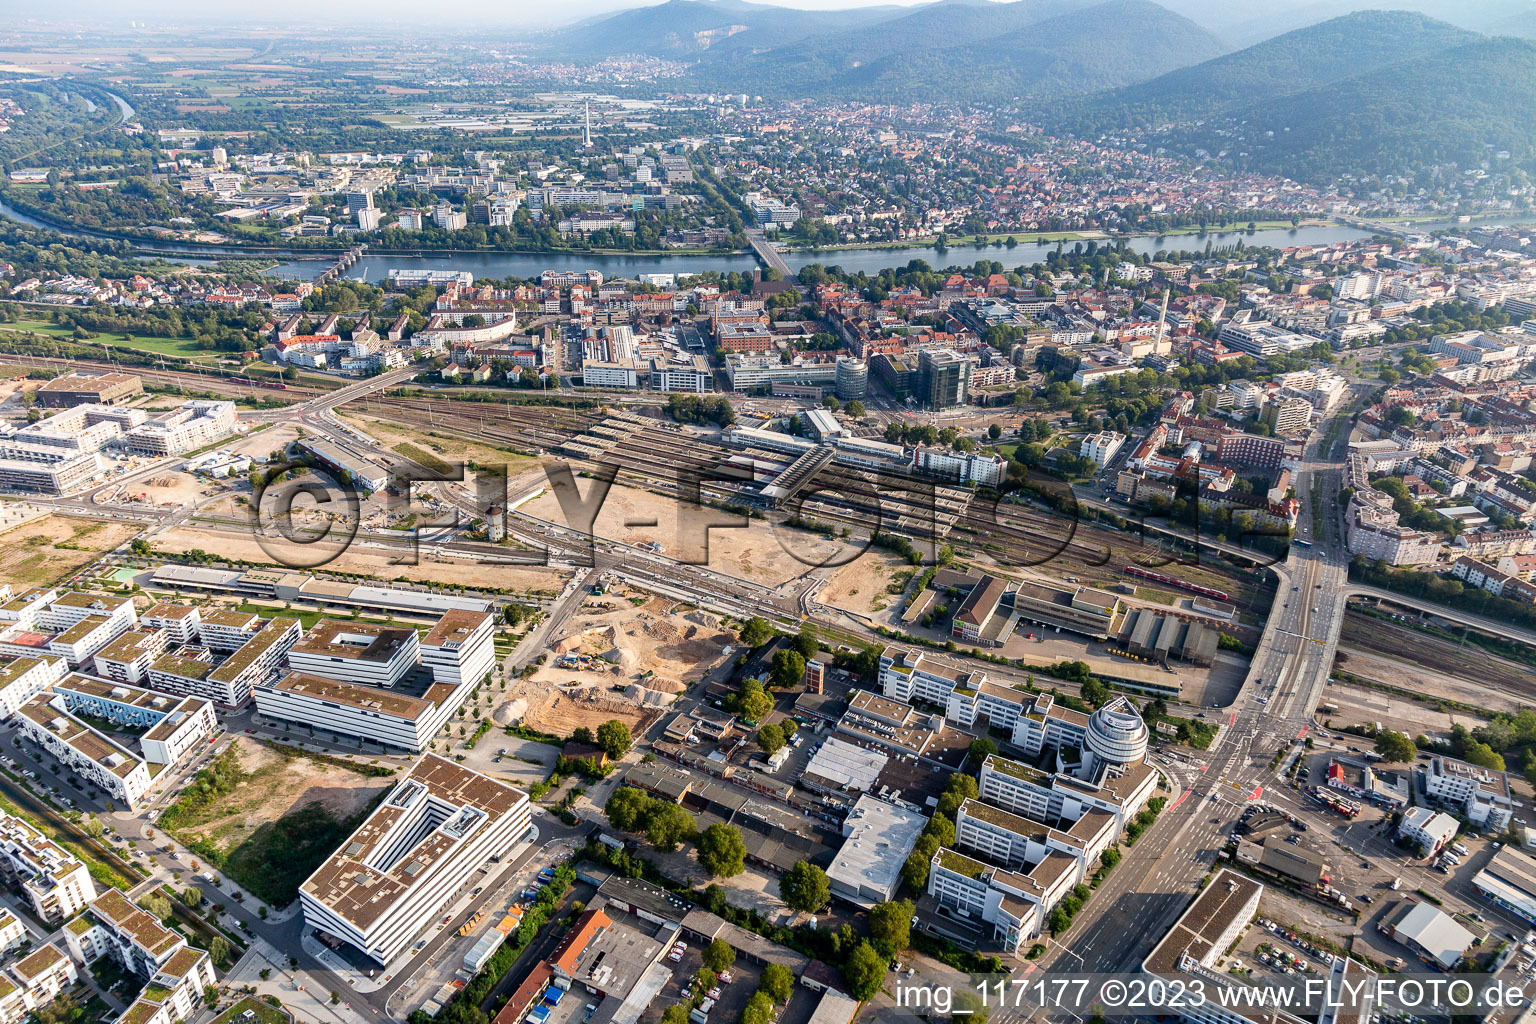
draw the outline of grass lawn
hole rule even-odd
[[[93,346],[107,345],[112,348],[127,349],[206,362],[212,362],[231,353],[199,348],[193,340],[181,338],[165,338],[131,335],[126,338],[121,334],[101,333],[99,337],[75,343]],[[73,328],[42,321],[21,320],[11,324],[0,325],[0,340],[5,340],[6,335],[33,333],[42,334],[69,341]]]
[[[231,1024],[243,1018],[246,1011],[251,1011],[254,1015],[254,1020],[260,1024],[290,1024],[293,1018],[289,1012],[253,997],[247,997],[238,1001],[215,1018],[212,1024]]]
[[[306,631],[312,628],[319,621],[325,618],[403,628],[408,628],[420,630],[427,627],[401,622],[390,618],[360,617],[354,618],[350,616],[312,610],[287,609],[245,602],[236,609],[242,613],[253,614],[269,619],[280,616],[297,619]]]

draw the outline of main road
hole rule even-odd
[[[1069,970],[1118,971],[1135,967],[1188,904],[1196,885],[1215,860],[1242,809],[1278,782],[1287,751],[1305,735],[1330,671],[1347,603],[1348,555],[1333,507],[1342,479],[1342,454],[1347,444],[1347,429],[1327,453],[1319,450],[1323,441],[1314,434],[1293,477],[1302,506],[1295,537],[1311,547],[1293,546],[1285,560],[1272,567],[1278,579],[1276,594],[1248,676],[1204,762],[1186,769],[1167,766],[1165,773],[1178,772],[1179,792],[1153,826],[1130,849],[1066,931],[1054,939],[1038,966]],[[1323,534],[1313,536],[1311,511],[1314,503],[1325,509]]]

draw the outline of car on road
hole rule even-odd
[[[422,951],[427,944],[427,940],[424,939],[417,942],[413,948],[413,953],[418,953]]]

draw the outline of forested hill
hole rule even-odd
[[[1059,108],[1055,128],[1092,137],[1129,126],[1153,130],[1145,141],[1198,159],[1214,158],[1240,168],[1324,183],[1345,174],[1366,178],[1392,174],[1409,175],[1453,162],[1462,169],[1503,162],[1536,169],[1536,119],[1528,114],[1536,97],[1536,44],[1522,39],[1482,37],[1406,12],[1368,12],[1337,19],[1135,86]]]
[[[1245,110],[1270,98],[1338,82],[1423,55],[1440,52],[1482,39],[1476,34],[1424,16],[1406,12],[1363,11],[1300,29],[1193,66],[1177,69],[1148,81],[1100,93],[1063,109],[1065,126],[1084,135],[1126,127],[1142,127],[1203,118]]]
[[[1118,0],[1086,5],[1067,0],[1017,0],[1013,3],[975,4],[952,0],[882,23],[727,60],[705,57],[693,71],[695,79],[709,87],[779,97],[809,96],[898,102],[995,101],[1086,93],[1124,85],[1221,54],[1227,47],[1197,25],[1148,0]]]
[[[557,32],[543,41],[544,50],[572,57],[595,58],[629,53],[689,60],[711,54],[776,48],[813,36],[841,33],[853,26],[882,21],[903,15],[902,7],[873,7],[842,11],[806,11],[736,0],[669,0],[658,5],[625,10]]]

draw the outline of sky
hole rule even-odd
[[[337,23],[376,24],[382,20],[414,23],[429,22],[443,29],[444,9],[414,0],[327,0],[319,5],[311,0],[267,0],[255,5],[202,0],[140,0],[126,5],[117,0],[59,0],[46,6],[47,20],[77,19],[121,24],[131,21],[152,27],[166,22],[223,20],[277,27],[285,23],[323,21]],[[467,35],[476,21],[512,26],[549,27],[569,23],[604,12],[651,5],[645,0],[572,0],[552,4],[544,0],[460,0],[452,6],[452,23],[465,26]],[[882,5],[910,6],[932,0],[751,0],[785,7],[826,10]],[[33,0],[0,0],[0,26],[13,20],[20,24],[38,17],[41,10]]]

